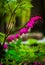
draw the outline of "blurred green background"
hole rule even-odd
[[[20,1],[16,0],[2,0],[4,1],[1,0],[0,3],[0,17],[1,23],[0,21],[1,24],[0,29],[1,27],[1,32],[3,32],[7,34],[8,32],[8,34],[13,33],[15,32],[13,31],[16,31],[23,27],[25,26],[23,25],[27,24],[25,23],[29,21],[31,13],[31,8],[33,7],[31,3],[31,0],[26,1],[28,0],[18,0]]]

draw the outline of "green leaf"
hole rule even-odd
[[[0,34],[0,42],[4,42],[5,36],[5,34],[1,33]]]

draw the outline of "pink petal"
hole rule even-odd
[[[10,35],[9,37],[8,35],[7,41],[10,42],[15,39],[15,35]]]
[[[33,17],[30,19],[34,21],[35,19],[35,17]]]
[[[7,49],[9,47],[7,46],[9,45],[5,44],[3,45],[4,49]]]
[[[29,27],[32,28],[33,26],[31,22],[27,24],[26,27],[29,28]]]
[[[22,28],[20,31],[20,35],[24,34],[22,33],[27,33],[28,31],[28,29],[26,28]]]
[[[15,38],[19,38],[19,34],[17,34],[19,33],[15,34]]]

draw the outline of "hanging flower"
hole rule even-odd
[[[42,19],[42,17],[40,16],[34,16],[36,17],[32,17],[31,20],[36,21],[34,20]]]
[[[10,35],[9,37],[8,35],[7,41],[10,42],[15,39],[15,35]]]
[[[32,22],[27,22],[29,23],[25,26],[28,28],[33,28],[33,26]]]
[[[5,43],[3,46],[4,49],[7,49],[8,47],[9,46]]]
[[[7,41],[10,42],[16,38],[19,38],[21,34],[22,36],[23,32],[24,34],[28,33],[28,29],[29,31],[32,27],[33,29],[34,24],[36,23],[38,19],[42,19],[42,17],[40,16],[34,16],[36,17],[32,17],[27,24],[25,28],[23,28],[18,32],[20,33],[16,33],[18,34],[8,36]]]
[[[37,19],[42,19],[42,17],[40,16],[34,16],[36,17],[32,17],[29,21],[26,26],[28,28],[33,28],[33,26],[36,22],[35,21],[39,20]]]
[[[33,26],[35,24],[34,20],[31,20],[30,24],[31,22]]]
[[[20,38],[18,37],[20,36],[18,32],[16,35],[15,33],[15,38]]]
[[[28,33],[28,29],[27,28],[23,28],[19,31],[20,33],[21,36],[24,32],[24,34]]]

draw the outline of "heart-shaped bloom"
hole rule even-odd
[[[38,20],[43,18],[40,16],[34,16],[36,17],[32,17],[29,21],[26,26],[28,28],[33,28],[33,26],[37,21]]]
[[[33,26],[32,22],[28,22],[26,26],[28,28],[33,28]]]
[[[18,32],[16,35],[15,33],[15,38],[20,38],[18,37],[20,36]]]
[[[27,28],[23,28],[19,31],[20,33],[21,36],[24,32],[24,34],[28,33],[28,29]]]
[[[5,43],[3,46],[4,49],[7,49],[8,47],[7,43],[6,45]]]
[[[7,41],[10,42],[15,39],[15,35],[10,35],[7,37]]]

